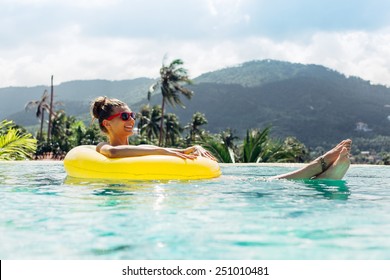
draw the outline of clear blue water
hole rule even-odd
[[[352,166],[344,181],[268,181],[263,178],[295,169],[291,166],[280,166],[222,165],[223,175],[218,179],[196,181],[144,182],[115,182],[71,180],[66,177],[62,162],[0,162],[0,259],[234,259],[352,259],[390,259],[390,166]]]

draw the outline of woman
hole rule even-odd
[[[97,151],[106,156],[112,158],[130,157],[148,155],[171,155],[186,159],[193,159],[200,155],[214,160],[216,159],[206,150],[199,146],[194,146],[184,149],[164,148],[151,145],[129,145],[128,137],[132,135],[135,122],[135,115],[125,103],[117,99],[110,99],[106,97],[99,97],[91,104],[91,113],[94,119],[98,119],[100,128],[109,138],[109,142],[102,142],[97,145]]]
[[[107,157],[114,158],[150,155],[169,155],[191,160],[199,156],[201,156],[216,160],[208,151],[199,146],[192,146],[185,149],[163,148],[151,145],[129,145],[128,137],[132,135],[135,122],[135,115],[125,103],[117,99],[112,99],[105,97],[98,97],[93,102],[91,106],[91,113],[94,119],[98,119],[100,128],[109,138],[109,142],[102,142],[97,145],[96,150]],[[273,177],[275,179],[340,179],[344,176],[350,166],[349,153],[352,141],[348,139],[341,142],[335,147],[317,159],[298,170],[285,174]]]

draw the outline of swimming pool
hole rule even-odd
[[[298,259],[390,259],[390,166],[352,166],[343,181],[288,181],[280,180],[268,181],[263,178],[296,169],[291,165],[222,165],[223,176],[212,180],[156,182],[115,182],[72,180],[66,177],[62,162],[35,161],[31,162],[0,162],[0,259],[160,259],[264,259],[275,260]]]

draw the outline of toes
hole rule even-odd
[[[349,150],[345,147],[343,147],[340,153],[339,157],[342,158],[348,158],[349,156]]]
[[[349,151],[351,148],[352,142],[353,141],[349,139],[347,140],[346,141],[344,147],[346,147]]]

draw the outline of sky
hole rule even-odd
[[[376,84],[390,85],[390,0],[174,0],[0,0],[0,87],[50,85],[50,76],[54,74],[54,84],[75,80],[105,79],[110,80],[132,79],[142,77],[157,78],[162,64],[179,57],[183,60],[191,78],[195,78],[201,74],[253,60],[273,59],[306,64],[320,64],[350,76],[357,76]]]

